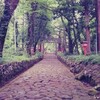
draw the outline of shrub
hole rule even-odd
[[[42,61],[43,56],[38,57],[37,55],[36,57],[33,58],[35,59],[31,58],[30,60],[25,60],[18,62],[14,62],[1,65],[0,66],[0,86],[4,85],[6,83],[10,80],[14,78],[19,74],[31,67],[36,63],[40,61],[41,59]]]

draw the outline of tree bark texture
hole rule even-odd
[[[17,6],[19,2],[19,0],[5,0],[4,3],[5,1],[5,5],[3,15],[0,20],[0,57],[2,57],[3,53],[3,49],[6,36],[8,26],[13,13]]]

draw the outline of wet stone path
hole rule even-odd
[[[0,90],[0,100],[95,100],[94,97],[89,96],[87,92],[88,92],[89,87],[84,86],[82,83],[74,79],[74,75],[59,61],[57,59],[55,55],[51,54],[47,54],[42,61],[37,64],[22,74],[20,75],[8,84],[2,88]]]

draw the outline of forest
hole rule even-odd
[[[100,0],[0,0],[0,100],[100,100]]]
[[[86,42],[87,46],[87,55],[94,54],[99,54],[100,50],[100,12],[99,14],[100,6],[100,0],[33,0],[29,1],[21,0],[1,0],[0,3],[0,55],[1,61],[4,60],[9,60],[7,59],[13,60],[13,57],[18,57],[22,59],[27,58],[27,56],[31,56],[32,54],[32,49],[34,52],[34,54],[37,50],[37,46],[41,46],[41,44],[46,42],[47,41],[49,37],[58,38],[59,42],[57,44],[57,51],[61,51],[65,53],[65,54],[78,55],[83,54],[84,49],[83,51],[82,43]]]

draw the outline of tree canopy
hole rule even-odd
[[[97,5],[99,0],[95,1],[96,0],[30,0],[19,0],[21,1],[15,0],[2,0],[0,4],[0,31],[0,46],[1,57],[4,45],[4,41],[6,40],[5,44],[5,48],[15,47],[15,52],[18,48],[24,50],[25,50],[30,54],[32,46],[34,49],[34,53],[36,50],[36,48],[38,44],[40,44],[49,37],[52,36],[59,38],[61,38],[61,48],[65,48],[65,52],[72,54],[76,53],[77,54],[81,53],[82,49],[82,45],[81,45],[83,41],[87,41],[88,43],[88,51],[89,53],[94,52],[99,52],[99,37],[98,33],[99,29],[97,25],[98,25],[98,18],[97,9],[98,11]],[[1,39],[2,35],[4,35],[3,38],[2,37]],[[4,24],[5,21],[5,25],[1,25]],[[7,32],[7,37],[6,35]]]

